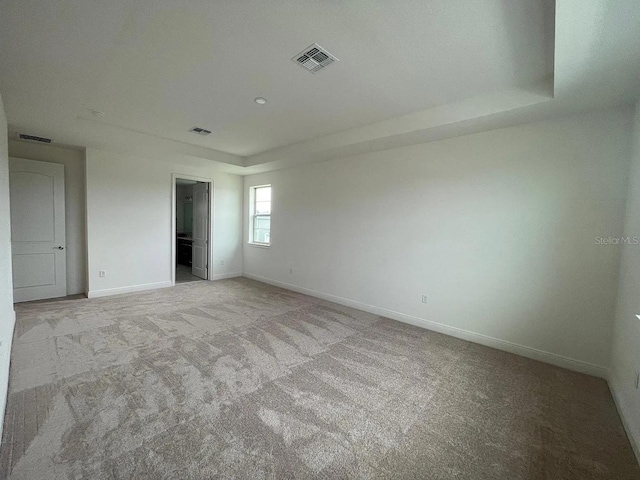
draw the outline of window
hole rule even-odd
[[[270,245],[270,228],[271,206],[271,185],[260,186],[252,187],[250,193],[251,208],[250,225],[250,243],[261,245]]]

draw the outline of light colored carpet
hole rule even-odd
[[[12,356],[9,400],[0,455],[0,477],[15,479],[198,479],[221,478],[274,479],[396,478],[401,479],[638,479],[640,472],[604,381],[249,280],[235,279],[215,282],[196,282],[146,293],[99,299],[33,303],[16,306],[18,320]]]

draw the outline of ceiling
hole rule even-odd
[[[0,0],[0,89],[11,131],[50,137],[57,143],[184,158],[195,157],[215,161],[236,173],[246,173],[454,135],[515,122],[552,112],[583,107],[597,96],[606,103],[627,102],[638,96],[640,2],[629,0],[405,0],[373,2],[369,0],[293,0],[183,1],[153,0],[93,2],[82,0],[37,1],[33,0]],[[314,75],[290,61],[293,56],[316,41],[341,60]],[[203,137],[187,131],[195,125],[214,131]],[[591,75],[595,72],[616,88],[613,94]],[[263,107],[252,100],[259,96],[269,99]]]

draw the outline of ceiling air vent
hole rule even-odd
[[[35,141],[37,142],[49,144],[53,141],[51,139],[32,135],[24,134],[19,134],[19,138],[23,140]]]
[[[205,136],[210,134],[213,133],[209,130],[199,127],[194,127],[189,130],[189,131],[197,134]]]
[[[311,73],[315,73],[336,61],[340,60],[317,44],[314,43],[292,58],[292,61],[296,63]]]

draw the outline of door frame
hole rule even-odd
[[[176,180],[179,179],[191,180],[208,184],[209,201],[208,204],[208,219],[209,223],[208,228],[207,269],[207,281],[211,281],[212,277],[213,253],[213,235],[214,231],[213,216],[214,199],[213,190],[214,184],[213,179],[178,173],[172,173],[171,200],[171,256],[170,260],[171,264],[171,284],[175,287],[176,253],[176,198]]]

